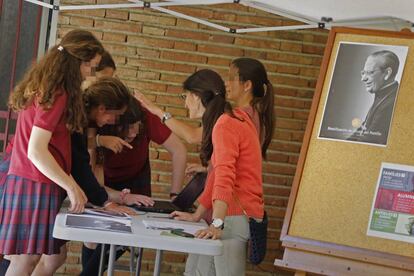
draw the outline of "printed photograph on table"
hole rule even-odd
[[[80,228],[98,230],[119,232],[128,233],[132,233],[131,224],[131,220],[125,219],[113,219],[105,217],[100,217],[92,215],[74,214],[68,214],[66,218],[66,226],[76,228]]]
[[[414,166],[410,166],[386,163],[383,163],[380,172],[375,195],[371,211],[367,234],[371,236],[409,242],[414,243]]]
[[[330,81],[328,95],[326,100],[318,138],[379,146],[386,146],[392,127],[392,119],[398,92],[400,86],[409,47],[403,46],[342,42],[339,45]]]

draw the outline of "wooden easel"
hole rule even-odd
[[[414,156],[411,146],[414,146],[414,131],[410,131],[408,117],[414,117],[414,108],[410,111],[410,107],[405,105],[406,100],[414,101],[414,86],[414,81],[409,75],[413,75],[414,61],[414,35],[408,31],[396,32],[380,31],[346,28],[333,28],[330,33],[311,109],[298,164],[294,180],[281,235],[282,245],[285,249],[282,260],[275,259],[274,265],[288,270],[295,271],[295,276],[304,276],[308,273],[328,275],[414,275],[414,245],[396,241],[370,237],[366,237],[366,231],[345,231],[341,233],[327,232],[326,239],[323,234],[325,221],[319,221],[313,218],[307,222],[302,222],[294,217],[305,214],[311,214],[311,210],[328,210],[333,214],[338,207],[338,217],[343,214],[338,206],[326,206],[327,198],[336,197],[340,203],[343,194],[341,190],[337,193],[325,188],[345,180],[336,175],[320,177],[328,182],[320,184],[317,177],[307,170],[316,166],[308,166],[314,162],[322,162],[328,169],[331,163],[343,161],[342,156],[346,159],[347,164],[341,164],[344,170],[349,170],[350,189],[356,185],[372,185],[372,180],[378,176],[370,174],[370,172],[378,173],[377,167],[379,160],[386,159],[391,162],[405,164],[413,164],[414,160],[410,156]],[[399,125],[393,128],[387,148],[379,149],[330,141],[321,142],[317,137],[324,101],[322,97],[326,97],[328,84],[325,78],[333,69],[332,53],[342,36],[355,42],[362,38],[362,43],[385,44],[393,45],[393,40],[398,45],[406,45],[410,47],[398,98],[394,113],[393,125]],[[366,200],[372,200],[374,189],[367,187],[367,195],[359,193],[355,194],[355,202],[350,202],[349,209],[358,219],[343,223],[350,223],[347,229],[366,229],[368,222],[363,215],[359,221],[359,213],[368,213]],[[360,181],[354,174],[361,170],[360,166],[352,170],[353,157],[358,166],[360,156],[366,157],[366,163],[367,171]],[[316,194],[321,198],[319,206],[318,200],[310,199],[307,206],[302,202],[312,194],[308,192],[313,185],[320,194]],[[399,145],[398,132],[404,133],[413,141],[413,145]],[[333,156],[314,157],[319,153],[315,148],[328,148],[327,152]],[[331,221],[326,221],[326,225],[338,223],[338,218],[334,214]],[[365,199],[360,206],[354,207],[361,199]],[[360,246],[347,245],[346,243],[354,243]],[[355,146],[358,151],[352,151]],[[306,210],[303,205],[311,209]],[[333,170],[327,169],[327,173]],[[410,152],[405,152],[404,148]]]

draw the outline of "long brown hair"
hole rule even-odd
[[[113,69],[114,71],[117,69],[114,61],[111,55],[108,51],[105,50],[105,51],[102,55],[101,61],[100,62],[96,69],[97,72],[101,71],[108,67]]]
[[[232,65],[238,69],[239,81],[244,82],[250,80],[252,83],[252,90],[253,98],[250,104],[259,115],[260,123],[260,138],[263,139],[262,148],[262,154],[263,158],[266,158],[266,152],[272,138],[274,130],[274,96],[273,85],[268,79],[266,70],[263,64],[258,60],[250,58],[239,58],[232,61]]]
[[[186,79],[183,84],[184,89],[198,96],[201,100],[201,102],[205,109],[202,119],[203,129],[200,153],[200,158],[204,166],[207,166],[213,152],[212,133],[214,126],[219,117],[224,113],[226,113],[234,117],[230,103],[226,102],[225,95],[226,90],[224,81],[219,74],[214,71],[207,69],[203,69],[196,72]]]
[[[9,105],[16,111],[23,110],[35,100],[45,109],[50,108],[54,103],[56,91],[61,88],[67,93],[68,97],[67,106],[65,114],[66,123],[70,131],[81,131],[86,121],[86,117],[83,107],[81,88],[82,77],[80,67],[82,62],[90,62],[97,54],[101,54],[105,51],[102,45],[90,32],[82,30],[73,30],[66,34],[62,39],[59,45],[52,47],[40,61],[32,66],[23,79],[15,88],[10,97]]]
[[[103,77],[100,78],[86,89],[83,93],[83,98],[85,106],[86,112],[89,113],[92,109],[102,105],[108,110],[118,110],[127,107],[132,99],[132,95],[128,89],[119,79],[111,77]]]
[[[104,135],[112,135],[117,136],[123,138],[127,135],[129,128],[131,124],[139,123],[139,129],[137,137],[133,141],[138,142],[145,134],[146,115],[144,110],[138,100],[133,97],[131,97],[129,104],[124,114],[120,116],[119,124],[113,125],[108,125],[103,127],[99,129],[99,134]]]

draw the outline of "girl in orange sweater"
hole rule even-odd
[[[203,137],[200,156],[205,165],[211,156],[211,167],[208,175],[206,187],[199,199],[200,204],[195,213],[174,212],[170,215],[179,220],[199,221],[209,208],[213,210],[213,221],[209,227],[196,233],[196,237],[207,239],[219,239],[223,240],[224,250],[223,255],[214,257],[190,255],[186,267],[186,275],[193,275],[197,273],[203,275],[211,275],[215,270],[215,275],[244,275],[245,270],[246,248],[249,237],[249,230],[248,219],[244,214],[261,221],[263,217],[264,209],[262,182],[262,154],[264,157],[271,139],[273,130],[273,88],[267,77],[264,66],[257,60],[246,58],[234,60],[229,72],[228,97],[237,101],[239,108],[232,111],[223,94],[218,90],[206,89],[205,82],[213,82],[212,76],[205,78],[205,72],[210,70],[201,70],[189,77],[184,83],[184,87],[187,91],[186,104],[190,114],[190,118],[202,118],[203,126]]]

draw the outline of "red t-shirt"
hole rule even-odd
[[[107,150],[104,158],[104,173],[105,183],[117,183],[137,178],[140,174],[149,157],[149,143],[153,141],[158,144],[163,144],[171,134],[171,130],[161,122],[159,118],[148,111],[149,110],[144,109],[146,116],[144,127],[144,135],[132,142],[133,149],[131,149],[124,147],[121,153],[116,154],[109,150]]]
[[[20,112],[18,116],[14,140],[10,166],[8,174],[20,176],[34,181],[52,184],[53,182],[39,171],[27,157],[27,153],[29,140],[33,125],[51,132],[52,134],[49,144],[49,150],[63,170],[68,174],[71,172],[71,156],[70,133],[66,125],[65,114],[67,99],[67,94],[62,90],[56,92],[56,96],[54,104],[49,109],[45,109],[36,102],[34,102],[25,109]]]

